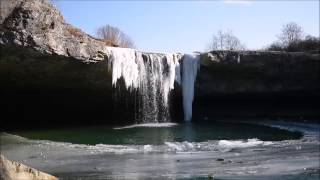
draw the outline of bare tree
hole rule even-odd
[[[226,32],[219,30],[216,35],[213,35],[212,41],[209,46],[210,50],[244,50],[245,48],[245,47],[235,35],[230,31],[226,31]]]
[[[296,43],[302,39],[303,33],[302,27],[295,23],[296,22],[291,22],[284,25],[283,25],[282,29],[282,33],[279,35],[279,39],[283,47],[287,47],[291,45]]]
[[[106,25],[101,27],[100,27],[97,29],[96,34],[97,38],[101,39],[106,42],[106,45],[117,47],[132,48],[134,48],[135,47],[133,42],[130,38],[129,36],[128,36],[119,29],[119,28],[108,25]]]

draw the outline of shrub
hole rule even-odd
[[[96,34],[97,38],[101,39],[102,40],[106,43],[106,45],[115,47],[134,48],[134,44],[130,37],[128,36],[119,29],[119,28],[108,25],[106,25],[101,27],[100,27],[97,29]]]

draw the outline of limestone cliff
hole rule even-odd
[[[320,80],[320,54],[311,54],[298,52],[294,53],[266,51],[212,51],[214,52],[204,53],[201,60],[202,68],[199,76],[200,92],[209,95],[211,91],[223,93],[259,92],[261,93],[266,92],[292,91],[307,90],[311,90],[316,91],[320,90],[319,83],[315,83]]]
[[[97,62],[95,61],[104,60],[103,51],[105,46],[104,42],[97,40],[75,27],[65,22],[64,18],[58,10],[47,0],[32,1],[28,0],[5,0],[1,2],[1,17],[0,19],[1,23],[0,44],[9,45],[20,45],[26,47],[30,47],[44,53],[62,55],[68,57],[72,57],[80,60]]]
[[[1,98],[0,107],[4,118],[3,127],[12,127],[16,125],[12,119],[21,121],[21,128],[44,125],[50,126],[64,124],[130,123],[132,113],[131,102],[123,99],[132,96],[128,91],[119,96],[118,91],[121,87],[116,90],[112,87],[111,74],[107,71],[109,51],[105,43],[87,34],[81,30],[67,23],[59,11],[48,0],[1,0],[0,27],[0,45],[1,51],[0,70]],[[267,116],[319,117],[320,67],[319,54],[252,51],[214,51],[201,54],[201,66],[196,80],[194,110],[195,119],[204,119],[208,117],[251,116]],[[181,88],[176,84],[171,97],[173,119],[182,121]],[[115,99],[121,103],[114,104]],[[142,53],[146,56],[153,53]]]

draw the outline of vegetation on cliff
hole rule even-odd
[[[134,48],[134,44],[133,42],[128,35],[127,35],[122,31],[119,28],[108,25],[104,25],[106,26],[102,26],[97,29],[96,34],[97,37],[105,42],[107,46],[119,47],[128,48]]]
[[[310,35],[304,36],[303,28],[295,22],[291,22],[284,25],[283,25],[281,34],[279,35],[278,36],[278,40],[273,43],[268,47],[267,46],[267,50],[276,51],[299,52],[304,52],[319,53],[320,51],[320,39],[319,37],[315,37]]]
[[[245,45],[242,43],[240,41],[233,33],[232,31],[224,31],[220,30],[215,34],[213,35],[212,40],[209,45],[209,50],[243,50],[245,49]]]

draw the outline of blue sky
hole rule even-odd
[[[157,52],[181,52],[204,51],[208,46],[213,34],[219,30],[230,30],[245,44],[248,49],[256,49],[264,47],[272,42],[276,40],[278,34],[280,34],[282,25],[289,22],[295,22],[302,26],[305,34],[310,34],[315,36],[319,36],[319,0],[309,1],[305,0],[297,1],[292,0],[290,1],[263,1],[259,0],[247,1],[228,0],[216,1],[164,1],[166,0],[158,1],[122,1],[98,0],[94,1],[74,0],[55,0],[54,2],[63,14],[66,21],[80,28],[89,34],[94,35],[96,28],[102,25],[109,24],[119,28],[131,37],[139,50]]]

